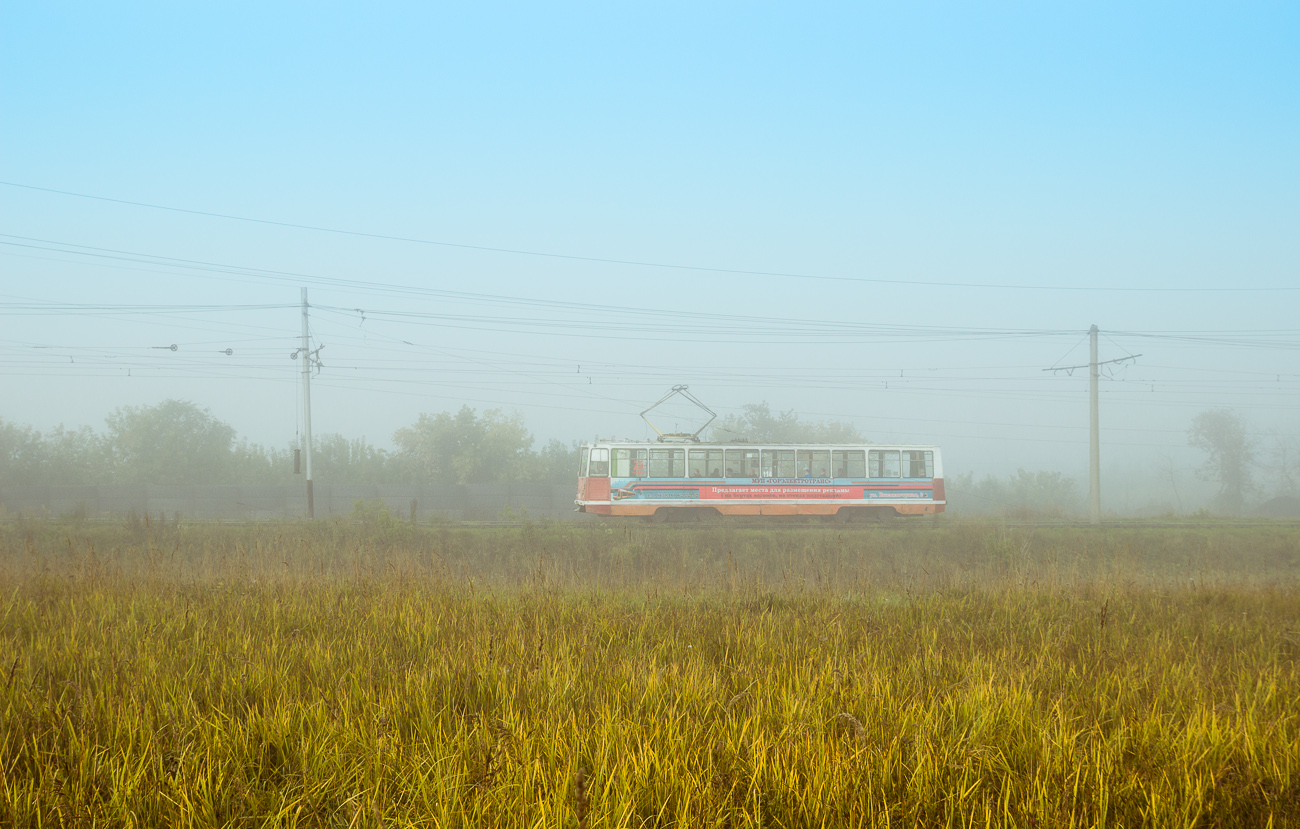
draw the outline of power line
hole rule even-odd
[[[1070,285],[1066,286],[998,283],[970,283],[947,281],[891,279],[728,268],[542,251],[496,246],[489,246],[335,228],[221,213],[88,194],[5,181],[0,181],[5,186],[103,202],[212,218],[345,236],[548,259],[737,276],[747,276],[905,286],[1003,290],[1107,293],[1220,293],[1300,291],[1300,286],[1263,287],[1227,286],[1205,287],[1141,287],[1137,286],[1103,287],[1088,285]]]
[[[172,257],[0,233],[0,238],[24,240],[20,242],[5,241],[0,244],[60,252],[69,254],[255,277],[281,282],[309,280],[313,283],[337,288],[433,297],[464,302],[627,315],[631,319],[658,317],[719,322],[749,326],[750,331],[756,324],[799,325],[818,331],[822,329],[846,331],[869,330],[884,333],[894,332],[927,335],[954,333],[964,336],[1022,337],[1027,336],[1057,336],[1074,332],[1030,329],[991,329],[871,324],[822,319],[808,320],[637,307],[571,302],[437,289],[338,278]],[[453,314],[421,314],[416,312],[365,310],[366,314],[441,320],[472,320],[483,323],[504,321],[554,326],[560,325],[590,329],[594,326],[590,319],[563,321],[548,319],[532,321],[515,317],[469,317]],[[313,307],[343,314],[359,313],[364,309],[321,305]],[[23,242],[37,242],[63,248],[48,248]],[[633,322],[618,324],[623,327],[633,327]]]
[[[0,303],[0,314],[34,316],[42,315],[65,316],[88,314],[122,315],[235,312],[265,310],[280,310],[296,306],[280,304],[210,305],[121,305],[74,303]]]
[[[809,343],[834,344],[861,341],[829,339],[836,332],[849,332],[860,338],[865,330],[886,337],[912,336],[920,341],[948,341],[973,338],[1057,336],[1074,334],[1073,330],[994,329],[865,324],[822,319],[805,320],[648,308],[636,308],[444,290],[337,278],[171,257],[5,234],[0,237],[69,247],[77,250],[39,248],[78,255],[131,261],[279,281],[310,282],[333,287],[406,295],[421,295],[463,302],[630,315],[632,319],[657,318],[720,322],[745,327],[740,336],[771,336],[773,332],[754,328],[759,324],[776,324],[783,329],[781,336],[804,335]],[[514,316],[494,317],[381,311],[320,306],[342,314],[363,313],[440,321],[468,330],[497,331],[501,329],[551,333],[563,328],[585,332],[595,327],[588,317],[581,320],[531,320]],[[1272,329],[1264,330],[1182,330],[1114,333],[1184,343],[1283,350],[1300,349],[1300,341],[1278,339],[1300,334],[1300,329]],[[601,324],[628,339],[652,341],[679,334],[683,330],[622,322]],[[688,331],[701,336],[736,336],[735,330],[702,330],[697,327]],[[627,331],[653,330],[662,337],[628,337]],[[603,337],[608,335],[571,333],[565,336]],[[13,242],[0,242],[6,245],[26,247],[38,246]],[[725,342],[717,339],[698,339],[704,343]]]
[[[908,378],[857,373],[850,376],[820,376],[817,370],[754,371],[737,374],[734,369],[724,376],[714,376],[691,370],[683,378],[681,369],[668,370],[664,367],[648,374],[642,366],[611,364],[612,368],[605,373],[598,367],[589,370],[585,377],[604,377],[602,387],[642,388],[657,378],[670,382],[688,378],[700,383],[700,378],[715,386],[760,386],[770,388],[831,389],[885,390],[895,393],[924,394],[944,396],[968,396],[972,394],[1007,399],[1049,399],[1066,400],[1073,399],[1075,393],[1049,390],[1037,391],[1024,388],[1023,383],[1042,382],[1033,378],[1010,376],[986,375],[957,377],[935,376],[923,368],[910,370],[917,375]],[[1196,401],[1163,402],[1147,398],[1147,386],[1153,391],[1157,383],[1165,393],[1183,396],[1207,389],[1206,381],[1187,383],[1178,381],[1138,379],[1131,382],[1122,381],[1115,391],[1119,393],[1129,392],[1140,405],[1197,405]],[[387,361],[352,357],[335,366],[356,371],[429,375],[433,372],[427,363],[404,360]],[[574,385],[560,382],[569,372],[518,371],[518,360],[513,360],[515,376],[527,379],[510,381],[513,388],[520,391],[529,383],[553,384],[572,389]],[[1272,384],[1247,386],[1248,379],[1233,384],[1235,398],[1240,401],[1244,396],[1274,398],[1279,390],[1287,394],[1291,387],[1289,376],[1286,388]],[[111,371],[126,366],[142,370],[162,369],[163,363],[147,362],[142,358],[120,358],[116,355],[102,356],[102,363],[92,358],[90,362],[102,364]],[[62,354],[46,360],[5,360],[9,369],[51,366],[69,355]],[[258,365],[247,362],[247,358],[262,353],[274,355],[279,353],[273,349],[259,349],[256,353],[241,349],[240,356],[245,359],[238,363],[227,363],[228,368],[258,369]],[[167,357],[164,364],[171,370],[207,364],[180,361]],[[134,306],[101,306],[114,309],[130,308],[133,313],[146,308],[151,309],[182,307],[188,309],[194,306]],[[635,404],[586,389],[584,384],[581,394],[608,399],[631,406]],[[414,346],[413,342],[371,332],[390,342]],[[462,358],[482,366],[491,364],[491,359]],[[1009,388],[990,387],[989,382],[1008,382],[1016,385]],[[454,350],[437,347],[428,347],[439,354],[452,355]],[[981,383],[976,391],[961,384]],[[625,379],[615,375],[629,372],[635,376]],[[94,353],[93,349],[77,350],[78,354]],[[73,348],[65,345],[58,350],[71,352]],[[1186,390],[1170,388],[1178,385],[1188,386]],[[151,346],[133,346],[138,349],[158,348]],[[84,366],[87,359],[82,359],[80,365]],[[481,367],[474,373],[482,373]],[[240,306],[220,306],[226,308]]]

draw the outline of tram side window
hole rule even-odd
[[[718,477],[723,474],[724,462],[724,454],[722,449],[707,449],[708,465],[708,469],[707,474],[714,477]]]
[[[826,477],[830,474],[830,450],[798,450],[797,474],[804,477],[815,477],[819,478]]]
[[[726,449],[725,454],[724,474],[729,477],[739,477],[754,478],[759,477],[759,449]]]
[[[649,477],[685,477],[685,449],[649,449]]]
[[[588,473],[590,477],[607,477],[609,474],[609,448],[591,448],[589,468]]]
[[[613,454],[613,477],[620,478],[636,478],[645,477],[646,471],[646,449],[614,449]]]
[[[871,450],[868,454],[869,475],[873,478],[896,478],[901,477],[900,462],[900,450]]]
[[[580,464],[579,477],[588,477],[588,467],[590,451],[589,447],[583,447],[581,455]]]
[[[651,449],[649,452],[649,473],[652,478],[669,477],[671,474],[671,449]]]
[[[689,449],[688,454],[688,477],[708,477],[721,476],[723,467],[723,449]]]
[[[797,476],[795,461],[795,450],[763,450],[763,461],[762,465],[764,477],[792,478]]]
[[[905,450],[903,456],[905,477],[914,478],[933,478],[933,452],[920,450]]]
[[[704,477],[707,473],[707,461],[706,450],[700,449],[692,449],[688,451],[688,459],[687,464],[688,472],[688,476],[693,478]]]
[[[708,450],[688,450],[686,453],[686,473],[689,477],[696,478],[702,478],[708,475]]]
[[[866,454],[864,450],[834,450],[832,454],[832,463],[833,475],[838,478],[848,477],[853,478],[861,478],[866,476]]]

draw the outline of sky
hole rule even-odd
[[[1088,363],[1087,327],[1100,327],[1100,359],[1136,358],[1106,366],[1101,389],[1103,464],[1119,476],[1161,465],[1191,473],[1201,457],[1187,446],[1187,425],[1200,410],[1232,409],[1264,448],[1300,445],[1300,152],[1300,7],[1284,3],[682,4],[74,4],[6,2],[0,17],[0,418],[40,429],[102,424],[114,408],[191,399],[257,443],[286,446],[302,429],[300,289],[308,288],[312,349],[323,346],[311,391],[313,428],[385,445],[423,412],[496,409],[522,414],[539,441],[652,436],[638,414],[679,383],[723,416],[756,401],[812,419],[847,420],[875,441],[938,444],[950,471],[1003,475],[1021,467],[1087,474],[1087,371],[1044,371]],[[661,428],[695,429],[697,413],[681,406],[662,413]]]

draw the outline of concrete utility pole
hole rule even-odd
[[[1098,360],[1098,341],[1099,329],[1095,324],[1089,328],[1090,352],[1090,359],[1088,364],[1090,379],[1089,400],[1090,404],[1090,451],[1089,514],[1090,524],[1101,524],[1101,499],[1099,412],[1099,367],[1105,365],[1123,363],[1141,356],[1140,354],[1104,361]],[[1083,369],[1084,365],[1056,366],[1042,370],[1054,372],[1064,371],[1071,374],[1077,369]]]
[[[1100,467],[1099,404],[1098,329],[1095,324],[1090,327],[1089,335],[1090,341],[1090,477],[1089,500],[1089,518],[1091,524],[1101,524],[1100,489],[1101,484]]]
[[[301,290],[302,314],[302,341],[301,350],[305,421],[305,461],[307,512],[309,518],[314,518],[314,497],[312,473],[312,443],[311,420],[310,379],[312,360],[310,349],[307,290],[304,286]]]

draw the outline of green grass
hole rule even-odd
[[[579,826],[1029,826],[1300,826],[1300,675],[1300,532],[1286,528],[1009,530],[958,522],[850,532],[797,527],[773,531],[642,527],[364,530],[343,524],[157,528],[0,527],[0,730],[0,824],[20,826]]]

